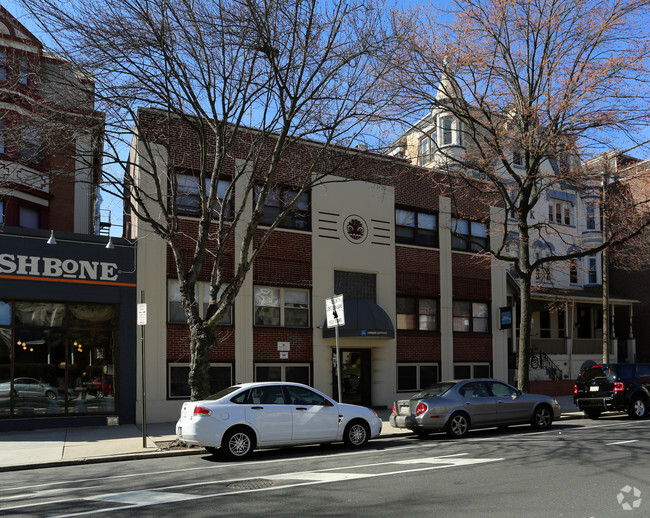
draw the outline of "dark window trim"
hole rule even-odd
[[[453,299],[452,304],[452,333],[474,333],[484,335],[491,333],[491,302],[489,301],[459,299]],[[469,309],[470,311],[469,317],[470,321],[470,329],[467,331],[458,331],[453,328],[453,320],[456,318],[460,318],[467,315],[457,315],[454,313],[455,303],[466,303],[470,305]],[[487,321],[487,329],[484,331],[476,331],[474,328],[474,319],[482,318],[484,317],[474,317],[473,312],[474,308],[474,304],[483,304],[487,305],[487,317],[485,317]]]
[[[397,222],[397,217],[395,224],[395,242],[398,244],[405,244],[425,247],[428,248],[439,248],[439,212],[422,210],[401,206],[395,206],[395,212],[399,211],[398,210],[415,213],[415,226],[399,225]],[[419,215],[435,216],[435,230],[427,229],[419,227]],[[420,232],[423,236],[430,232],[433,233],[433,244],[424,244],[420,242]],[[398,229],[408,229],[413,231],[413,239],[408,239],[398,236]]]
[[[398,315],[414,315],[418,321],[417,329],[409,329],[396,327],[397,331],[410,332],[440,333],[440,301],[438,296],[419,296],[401,295],[397,295],[397,298],[401,298],[415,300],[416,304],[416,313],[395,313]],[[421,299],[433,300],[435,303],[435,317],[434,322],[435,328],[431,330],[419,328],[419,317],[420,301]]]

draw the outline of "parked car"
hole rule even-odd
[[[584,411],[585,415],[592,419],[597,419],[604,411],[626,411],[632,419],[642,419],[648,417],[648,407],[650,400],[650,364],[603,364],[601,365],[594,365],[583,370],[574,387],[574,402],[579,409]]]
[[[414,430],[421,438],[432,432],[445,431],[448,436],[455,439],[462,438],[473,428],[498,427],[528,423],[538,430],[542,430],[551,426],[553,419],[560,418],[560,407],[557,401],[548,396],[523,393],[510,385],[494,379],[471,379],[440,382],[427,388],[407,399],[395,401],[389,421],[392,426]]]
[[[311,387],[296,383],[261,382],[239,384],[225,389],[205,400],[184,403],[176,427],[176,433],[179,439],[187,444],[200,445],[213,454],[220,453],[229,458],[241,459],[249,456],[255,448],[284,446],[314,443],[329,443],[342,440],[348,447],[357,448],[365,446],[369,439],[379,436],[383,422],[374,411],[364,407],[339,403]]]
[[[63,390],[48,384],[43,383],[36,379],[27,377],[14,378],[13,387],[13,397],[46,397],[51,400],[56,400],[58,397],[66,395]],[[11,388],[10,381],[0,382],[0,397],[5,396],[9,396]],[[68,391],[68,398],[75,398],[74,392]]]
[[[103,376],[94,379],[86,384],[89,394],[94,396],[99,399],[104,397],[113,395],[113,376]]]

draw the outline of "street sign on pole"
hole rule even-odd
[[[327,327],[334,327],[335,331],[336,357],[337,382],[338,394],[338,402],[342,404],[342,391],[340,359],[339,344],[339,327],[345,324],[343,301],[343,295],[337,295],[326,299]]]
[[[137,325],[141,326],[147,324],[147,304],[145,303],[140,303],[138,304],[137,305]]]
[[[345,325],[345,320],[343,302],[343,295],[336,295],[326,300],[327,327],[336,327]]]

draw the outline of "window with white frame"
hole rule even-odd
[[[587,230],[596,230],[595,203],[588,203],[586,206],[586,226]]]
[[[513,156],[512,161],[513,165],[517,167],[524,167],[525,163],[524,162],[524,156],[520,149],[516,148],[513,152]]]
[[[466,379],[487,378],[491,377],[490,363],[454,363],[454,379]]]
[[[179,280],[168,279],[168,322],[182,324],[187,323],[186,315],[182,303]],[[198,281],[195,286],[195,297],[199,305],[199,312],[203,318],[206,318],[209,306],[210,290],[210,285],[208,282]],[[232,325],[232,306],[219,322],[219,325]],[[219,292],[219,297],[223,292],[224,288],[222,287]]]
[[[485,333],[489,332],[489,304],[485,302],[453,301],[453,332],[470,332]]]
[[[424,165],[428,163],[433,159],[433,155],[435,150],[435,142],[432,136],[426,135],[421,137],[418,144],[418,165]]]
[[[571,203],[566,201],[557,201],[549,203],[548,208],[549,223],[552,223],[564,225],[572,225],[573,217],[573,209]]]
[[[571,285],[572,284],[578,284],[578,268],[577,259],[572,259],[570,262],[570,271],[569,276]]]
[[[590,256],[588,259],[588,284],[597,284],[598,280],[597,269],[597,264],[596,257]]]
[[[453,142],[453,119],[450,117],[443,117],[441,120],[441,130],[442,136],[441,140],[443,145],[451,145]]]
[[[407,391],[411,392],[421,390],[438,382],[439,378],[439,368],[437,363],[399,363],[397,366],[397,391]]]
[[[452,249],[478,252],[488,248],[488,227],[487,223],[466,220],[464,219],[452,218]]]
[[[190,399],[190,388],[188,380],[190,369],[189,363],[170,363],[168,366],[168,393],[170,399]],[[229,387],[233,384],[232,375],[232,365],[228,363],[210,363],[209,370],[210,394],[214,394],[225,388]]]
[[[397,243],[410,244],[431,247],[438,247],[438,236],[437,215],[435,214],[403,209],[395,209],[395,237]]]
[[[284,363],[280,364],[272,363],[255,363],[255,382],[270,381],[279,381],[301,383],[306,385],[310,385],[310,365],[305,363]]]
[[[178,214],[195,216],[199,215],[201,207],[200,180],[200,175],[198,172],[194,174],[176,174],[177,190],[176,204]],[[233,206],[232,193],[227,192],[231,184],[230,180],[220,179],[217,185],[217,195],[213,212],[214,217],[218,217],[223,210],[226,219],[233,218]],[[209,195],[210,183],[210,178],[204,179],[204,191],[206,199]]]
[[[396,301],[397,311],[397,328],[403,330],[435,331],[438,329],[437,320],[437,299],[417,297],[398,296]]]
[[[301,289],[255,286],[254,291],[254,317],[256,326],[308,327],[310,322],[310,294],[308,290]]]

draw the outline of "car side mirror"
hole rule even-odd
[[[516,395],[512,398],[515,399],[521,396],[522,395],[522,391],[521,390],[517,390],[516,393]]]

